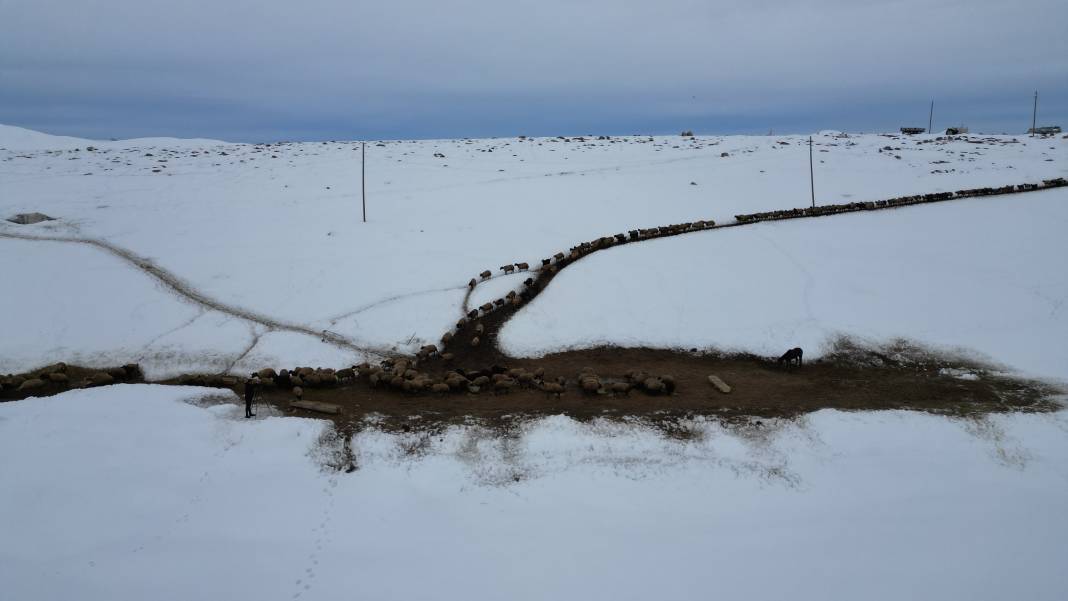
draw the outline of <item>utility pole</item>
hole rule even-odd
[[[929,116],[929,124],[927,132],[930,134],[934,132],[932,132],[933,118],[933,111],[934,101],[932,100],[931,102]]]
[[[1034,94],[1034,98],[1033,115],[1031,133],[1031,137],[1034,137],[1035,133],[1037,112],[1037,102],[1038,94],[1036,89]]]
[[[810,181],[811,197],[812,207],[815,208],[814,185],[813,162],[812,138],[813,137],[809,136],[809,146],[810,154],[809,152],[810,164]]]
[[[363,213],[363,222],[366,223],[366,195],[365,172],[365,157],[366,143],[362,141],[361,146],[361,189]]]

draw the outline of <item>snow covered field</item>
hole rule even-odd
[[[95,365],[140,361],[151,379],[183,371],[247,371],[250,367],[302,364],[344,365],[376,350],[410,350],[437,339],[459,316],[466,281],[485,268],[541,258],[598,235],[695,219],[730,220],[735,213],[807,205],[807,150],[802,136],[656,137],[394,141],[367,144],[368,224],[360,223],[359,145],[340,142],[258,146],[198,140],[151,139],[93,143],[0,126],[0,217],[37,210],[58,219],[30,226],[0,222],[0,264],[9,283],[0,301],[0,372],[20,371],[59,360]],[[912,209],[931,225],[929,237],[858,231],[857,226],[911,228],[898,211],[702,235],[717,257],[666,257],[675,270],[724,269],[724,256],[733,256],[729,300],[732,323],[743,324],[764,318],[770,306],[749,301],[773,279],[782,283],[779,321],[748,332],[724,332],[715,311],[686,314],[703,321],[661,328],[645,295],[634,295],[613,329],[596,334],[609,341],[638,315],[643,317],[617,341],[629,341],[658,329],[657,343],[767,350],[773,345],[766,328],[778,325],[818,348],[831,330],[873,337],[913,337],[927,345],[967,345],[1015,368],[1050,375],[1063,350],[1041,349],[1024,337],[1038,329],[1064,333],[1062,270],[1050,266],[1068,247],[1019,226],[999,231],[994,247],[1025,250],[994,262],[1001,274],[1026,258],[1043,261],[1014,276],[1012,292],[998,291],[961,317],[934,328],[857,312],[856,300],[883,294],[893,281],[864,290],[836,289],[799,249],[790,248],[821,232],[820,252],[847,255],[830,240],[907,240],[914,243],[899,264],[876,262],[884,274],[916,288],[926,281],[968,281],[968,291],[993,280],[985,265],[968,261],[947,242],[981,243],[954,232],[976,214],[988,215],[976,227],[987,236],[1000,214],[1009,226],[1021,222],[1011,206],[1043,206],[1043,236],[1065,215],[1053,201],[1014,197]],[[871,135],[836,136],[829,132],[816,136],[816,196],[826,203],[1034,181],[1068,174],[1068,140],[975,136],[946,143]],[[300,327],[314,334],[276,328],[184,301],[155,279],[98,248],[62,242],[12,240],[4,234],[103,240],[169,272],[207,299]],[[586,329],[565,337],[552,327],[528,339],[519,321],[508,339],[513,349],[544,353],[547,344],[583,344],[593,335]],[[996,348],[963,331],[978,328],[975,318],[999,324],[1005,314],[1029,324],[1024,330],[999,326],[996,334],[1017,337]],[[639,245],[618,252],[656,254],[698,250],[696,238]],[[585,289],[553,284],[541,308],[558,294],[589,301]],[[616,279],[599,288],[598,298],[617,296],[629,285]],[[736,271],[747,264],[776,265],[773,277]],[[833,280],[868,286],[874,276],[848,273]],[[353,344],[343,348],[319,340],[323,329]],[[1048,356],[1044,364],[1018,351],[1026,345]],[[519,285],[521,277],[491,283],[498,291]],[[764,239],[772,232],[784,235],[783,251]],[[795,270],[784,252],[803,262],[810,275]],[[909,264],[908,274],[898,272],[906,257],[931,259]],[[842,260],[838,269],[860,269],[859,261]],[[1022,304],[987,313],[997,301]],[[562,321],[589,314],[584,304]],[[616,261],[614,250],[594,265]],[[836,307],[834,299],[850,299],[851,307]],[[815,306],[805,309],[805,285]],[[492,290],[476,289],[476,301]]]
[[[324,433],[324,422],[266,417],[245,422],[236,404],[201,408],[190,403],[211,390],[147,385],[119,385],[0,405],[0,581],[4,599],[586,599],[1000,599],[1059,600],[1068,595],[1068,521],[1063,516],[1068,497],[1068,414],[1011,414],[959,420],[907,412],[851,413],[820,411],[795,422],[768,420],[727,427],[715,422],[694,421],[690,440],[667,439],[651,429],[614,422],[580,424],[561,417],[536,421],[503,438],[475,427],[451,429],[439,436],[385,434],[372,428],[357,435],[353,445],[359,469],[349,475],[321,469],[335,445]]]
[[[825,353],[839,334],[876,347],[900,337],[1043,377],[1068,381],[1068,269],[1063,268],[1068,252],[1068,189],[1062,188],[1028,195],[997,197],[824,218],[772,222],[632,244],[596,253],[565,269],[546,290],[507,323],[500,336],[502,348],[517,356],[537,355],[562,348],[591,347],[605,344],[683,348],[712,343],[718,348],[774,356],[793,346],[801,346],[809,357]]]

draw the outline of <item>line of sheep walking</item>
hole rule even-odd
[[[848,203],[747,214],[735,215],[738,224],[746,224],[764,221],[829,215],[866,210],[872,210],[965,198],[997,195],[1040,190],[1068,185],[1066,178],[1043,180],[1042,184],[1029,184],[1011,185],[995,188],[990,187],[960,190],[955,192],[944,192],[907,196],[884,200]]]
[[[510,291],[503,297],[485,303],[475,308],[467,310],[465,316],[451,329],[443,335],[441,341],[443,346],[447,346],[466,325],[503,307],[517,307],[530,300],[543,288],[548,279],[568,264],[596,251],[627,243],[710,229],[717,225],[711,220],[696,221],[644,229],[637,229],[602,237],[571,247],[567,252],[557,252],[552,256],[541,260],[541,265],[532,269],[528,262],[519,262],[501,266],[499,270],[503,276],[531,270],[535,275],[524,280],[520,291]],[[483,270],[477,278],[471,278],[466,286],[473,291],[479,283],[493,277],[492,270]],[[475,347],[481,343],[481,331],[469,339],[470,346]]]

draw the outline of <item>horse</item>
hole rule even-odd
[[[791,365],[796,359],[796,363],[799,367],[802,363],[803,350],[799,347],[794,348],[789,350],[777,360],[780,365],[784,364]]]

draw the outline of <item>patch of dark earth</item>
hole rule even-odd
[[[1048,383],[1015,377],[967,359],[934,353],[905,343],[876,350],[859,348],[843,338],[828,355],[800,366],[782,366],[773,360],[751,355],[693,351],[606,347],[562,352],[530,360],[478,354],[478,359],[493,359],[490,365],[470,358],[420,365],[420,372],[439,379],[456,370],[469,375],[501,373],[512,370],[543,374],[535,381],[514,384],[506,393],[485,385],[480,391],[404,392],[383,381],[374,386],[360,374],[333,385],[302,388],[302,399],[337,406],[338,414],[326,414],[295,407],[293,388],[266,381],[257,394],[260,413],[333,420],[336,432],[347,435],[371,426],[390,432],[439,432],[451,426],[475,424],[508,433],[528,420],[561,414],[582,422],[598,419],[637,421],[662,430],[669,436],[685,438],[689,430],[678,425],[687,419],[702,416],[729,422],[768,418],[795,418],[824,408],[850,411],[907,410],[962,417],[1008,412],[1048,412],[1058,410],[1064,390]],[[65,390],[123,382],[144,382],[136,364],[103,370],[58,364],[23,374],[0,376],[0,400],[9,401],[56,394]],[[159,382],[163,384],[197,384],[232,390],[237,396],[209,394],[210,403],[238,403],[243,391],[243,381],[233,376],[187,375]],[[670,377],[673,389],[650,395],[633,377],[636,371],[655,378]],[[580,384],[593,373],[600,383],[599,392],[586,392]],[[558,382],[563,379],[563,393],[546,392],[538,381]],[[709,382],[709,375],[716,375],[732,388],[723,394]],[[630,390],[611,393],[614,383]],[[24,383],[36,379],[28,389]]]

